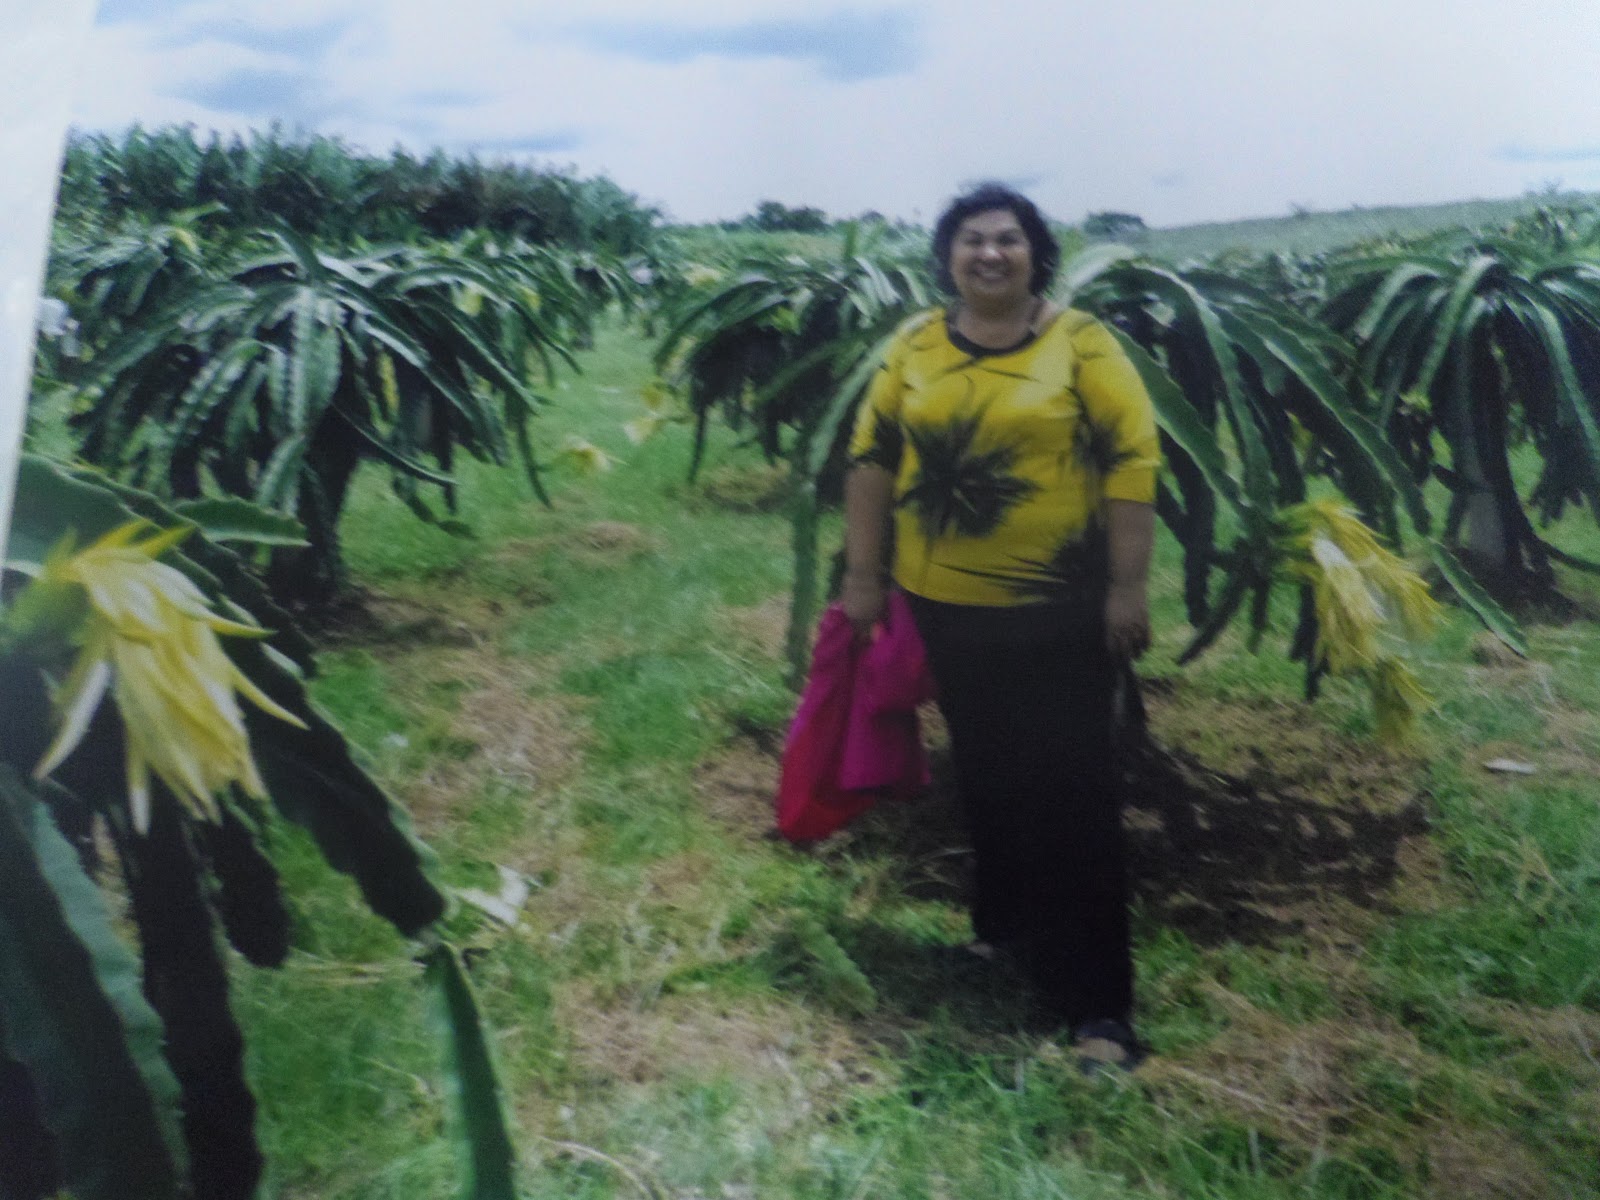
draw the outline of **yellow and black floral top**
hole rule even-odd
[[[1104,500],[1153,501],[1160,455],[1152,406],[1139,374],[1105,326],[1080,310],[1060,311],[1037,335],[1008,350],[987,351],[950,334],[945,310],[935,308],[904,324],[867,392],[849,447],[852,462],[880,466],[894,474],[894,579],[904,590],[932,600],[975,607],[1084,602],[1103,591],[1106,572]]]

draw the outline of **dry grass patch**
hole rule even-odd
[[[489,556],[489,561],[504,567],[522,567],[532,560],[555,554],[586,567],[602,569],[624,566],[640,556],[660,550],[659,540],[635,524],[606,520],[587,523],[574,529],[535,537],[510,539],[499,544]]]
[[[450,592],[448,603],[438,601],[436,593],[426,596],[406,590],[378,590],[370,588],[351,588],[330,606],[306,615],[303,622],[318,642],[326,646],[367,648],[379,654],[390,648],[481,646],[489,642],[504,623],[507,614],[501,601],[464,590]]]
[[[1472,1014],[1496,1026],[1512,1041],[1551,1060],[1567,1064],[1569,1069],[1583,1078],[1588,1089],[1600,1091],[1600,1014],[1574,1006],[1542,1008],[1479,1001],[1471,1007]],[[1600,1130],[1600,1104],[1589,1109],[1596,1127]]]
[[[1288,799],[1357,806],[1372,813],[1396,813],[1411,804],[1419,793],[1423,759],[1419,754],[1384,745],[1369,738],[1346,737],[1330,731],[1304,704],[1265,696],[1195,701],[1180,680],[1153,681],[1147,692],[1151,730],[1160,743],[1191,753],[1209,769]]]
[[[1513,664],[1470,665],[1462,668],[1455,684],[1460,690],[1503,703],[1511,703],[1541,711],[1556,707],[1559,703],[1554,684],[1554,671],[1548,664],[1519,659]]]
[[[1497,640],[1484,633],[1472,646],[1473,665],[1463,668],[1458,686],[1465,692],[1510,711],[1535,714],[1540,728],[1519,738],[1501,738],[1455,747],[1465,766],[1481,775],[1484,764],[1497,759],[1507,759],[1532,766],[1537,779],[1564,781],[1592,778],[1600,767],[1600,713],[1566,702],[1557,689],[1556,669],[1547,663],[1519,658]],[[1521,783],[1527,777],[1514,773],[1490,774],[1503,785]]]
[[[574,777],[583,760],[585,732],[573,714],[581,700],[535,695],[546,679],[540,668],[482,646],[444,651],[430,648],[389,661],[398,701],[426,708],[425,693],[446,683],[459,690],[442,732],[453,753],[431,757],[423,767],[395,784],[425,837],[469,816],[468,805],[488,785],[534,793],[547,793]]]
[[[775,662],[782,658],[789,620],[790,604],[788,597],[780,594],[759,605],[724,609],[720,615],[720,620],[738,641],[749,646],[765,658]]]
[[[760,464],[756,465],[725,465],[706,472],[698,485],[698,495],[717,507],[738,512],[772,512],[786,506],[795,491],[790,468],[782,464]]]
[[[532,896],[525,920],[548,944],[552,952],[559,951],[566,942],[570,941],[605,901],[605,895],[586,884],[578,873],[564,868],[553,873],[542,888]]]
[[[659,860],[646,868],[642,894],[646,901],[696,911],[704,906],[697,902],[702,895],[718,887],[718,863],[712,854],[702,851],[690,851]]]
[[[585,703],[581,698],[541,696],[549,675],[541,664],[511,657],[497,647],[497,638],[511,615],[504,604],[463,590],[446,604],[403,591],[361,591],[329,616],[318,632],[323,641],[367,651],[384,664],[390,699],[419,718],[431,747],[420,767],[409,765],[405,773],[389,772],[389,782],[426,838],[470,818],[470,807],[486,786],[545,793],[575,776],[582,763],[585,733],[576,712]]]
[[[1594,715],[1559,705],[1542,712],[1543,726],[1538,737],[1525,742],[1506,739],[1486,740],[1474,746],[1461,748],[1461,753],[1471,768],[1503,784],[1522,784],[1532,780],[1571,782],[1576,779],[1590,780],[1600,771],[1600,722]],[[1506,771],[1485,771],[1485,765],[1496,760],[1508,760],[1532,767],[1532,775]]]
[[[1445,855],[1434,839],[1424,834],[1403,837],[1398,844],[1395,857],[1397,869],[1390,899],[1398,910],[1414,913],[1436,913],[1445,911],[1461,902],[1461,888],[1452,881]]]
[[[1298,706],[1268,698],[1196,700],[1180,680],[1154,681],[1147,699],[1157,752],[1130,756],[1126,793],[1135,888],[1153,905],[1158,921],[1179,927],[1198,941],[1270,940],[1320,927],[1328,938],[1353,941],[1371,924],[1359,911],[1391,905],[1390,890],[1400,877],[1400,846],[1425,834],[1428,817],[1421,799],[1423,763],[1409,754],[1329,731]]]
[[[1530,669],[1537,665],[1512,649],[1500,638],[1488,630],[1482,630],[1474,636],[1468,648],[1468,653],[1473,662],[1483,666],[1498,668],[1515,673]]]
[[[694,772],[694,786],[700,809],[713,823],[744,839],[754,840],[770,834],[774,827],[774,798],[777,792],[780,762],[777,751],[752,737],[742,736],[732,740],[718,755],[700,764]]]
[[[563,541],[575,559],[589,566],[620,566],[639,556],[659,550],[658,540],[636,525],[615,521],[599,521],[591,523],[564,537]]]
[[[512,538],[499,543],[488,557],[490,561],[500,564],[514,566],[524,564],[529,560],[549,552],[558,541],[548,535],[534,538]]]
[[[1564,1194],[1547,1165],[1508,1135],[1460,1119],[1452,1113],[1452,1094],[1471,1093],[1513,1107],[1532,1102],[1503,1072],[1459,1066],[1425,1050],[1412,1033],[1359,1006],[1333,1018],[1294,1025],[1264,1011],[1219,984],[1207,986],[1229,1015],[1229,1028],[1208,1043],[1174,1056],[1152,1058],[1139,1075],[1155,1092],[1182,1096],[1258,1130],[1310,1161],[1323,1154],[1382,1148],[1430,1179],[1429,1197],[1552,1197]]]
[[[1551,767],[1557,770],[1566,770],[1590,776],[1594,775],[1600,762],[1600,713],[1564,705],[1547,713],[1544,741],[1547,753],[1552,756]]]
[[[1574,1200],[1568,1184],[1551,1177],[1547,1165],[1509,1137],[1491,1129],[1439,1125],[1427,1128],[1422,1135],[1428,1180],[1423,1200]]]
[[[677,1078],[700,1080],[719,1076],[763,1087],[781,1079],[787,1094],[787,1118],[793,1125],[842,1101],[850,1089],[884,1082],[873,1049],[856,1037],[847,1024],[818,1012],[773,999],[753,998],[744,1003],[711,1002],[701,995],[663,995],[646,1004],[609,1005],[588,985],[578,981],[560,990],[555,1007],[562,1028],[571,1031],[571,1061],[582,1088],[651,1084]]]
[[[1207,981],[1204,990],[1228,1012],[1229,1028],[1203,1045],[1177,1055],[1153,1057],[1139,1075],[1154,1088],[1186,1093],[1280,1139],[1307,1150],[1335,1145],[1348,1129],[1390,1124],[1393,1115],[1370,1103],[1354,1074],[1363,1063],[1382,1062],[1413,1076],[1425,1054],[1408,1031],[1345,1016],[1295,1025],[1264,1011],[1217,983]]]

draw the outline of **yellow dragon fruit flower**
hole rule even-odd
[[[1424,638],[1433,632],[1440,614],[1440,605],[1433,599],[1424,580],[1403,560],[1385,548],[1370,529],[1346,505],[1334,500],[1323,500],[1305,504],[1307,521],[1319,525],[1326,536],[1333,541],[1358,570],[1386,611],[1398,617],[1408,637]]]
[[[648,440],[671,421],[670,409],[674,395],[666,384],[657,379],[641,388],[639,396],[647,411],[644,415],[624,423],[623,429],[630,442],[637,446]]]
[[[1409,736],[1415,725],[1417,714],[1432,705],[1432,698],[1402,659],[1394,656],[1381,658],[1374,668],[1365,674],[1371,692],[1378,736],[1387,741],[1400,741]]]
[[[1308,548],[1311,563],[1304,571],[1311,579],[1319,627],[1317,648],[1333,672],[1341,674],[1372,665],[1377,659],[1376,635],[1384,620],[1384,614],[1360,569],[1336,543],[1322,534],[1314,534]]]
[[[559,454],[582,472],[591,474],[609,471],[616,462],[611,456],[590,442],[576,435],[569,435],[564,441]]]
[[[1371,688],[1379,736],[1392,740],[1405,736],[1431,699],[1403,659],[1393,651],[1392,626],[1407,638],[1422,639],[1435,627],[1440,609],[1422,578],[1403,560],[1382,546],[1370,529],[1345,505],[1333,499],[1303,503],[1284,510],[1282,546],[1287,552],[1286,573],[1311,585],[1318,626],[1316,653],[1334,674],[1362,676]]]
[[[175,568],[156,560],[190,532],[179,528],[136,541],[148,523],[132,521],[78,552],[59,550],[48,558],[32,586],[82,589],[88,612],[75,638],[80,648],[74,665],[54,697],[61,721],[56,737],[33,773],[42,779],[70,755],[84,737],[93,714],[109,690],[124,725],[129,806],[135,830],[146,832],[150,816],[149,778],[153,771],[196,815],[217,819],[215,795],[234,783],[258,798],[266,792],[251,754],[236,691],[269,714],[304,729],[304,722],[271,700],[229,660],[216,635],[264,637],[268,631],[217,616],[198,587]]]
[[[629,441],[635,445],[640,445],[653,436],[669,422],[669,418],[662,413],[650,413],[624,423],[623,430]]]

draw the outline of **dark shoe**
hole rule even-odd
[[[1134,1071],[1147,1055],[1147,1049],[1139,1042],[1128,1024],[1117,1019],[1101,1019],[1084,1023],[1074,1030],[1073,1044],[1078,1057],[1079,1070],[1086,1076],[1096,1076],[1109,1073]]]

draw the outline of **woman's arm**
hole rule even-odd
[[[872,379],[856,417],[848,452],[853,464],[845,480],[845,571],[840,602],[859,639],[869,639],[875,624],[883,618],[886,608],[894,483],[903,450],[904,435],[899,420],[903,394],[902,363],[908,349],[907,336],[938,312],[933,309],[905,322]]]
[[[1137,658],[1148,649],[1151,637],[1147,592],[1148,572],[1153,550],[1155,514],[1153,504],[1112,498],[1106,502],[1109,551],[1109,585],[1105,609],[1105,634],[1108,651],[1118,660]]]
[[[1106,326],[1089,320],[1073,336],[1078,356],[1076,387],[1085,404],[1086,416],[1108,440],[1114,450],[1111,468],[1102,479],[1109,545],[1109,585],[1105,609],[1105,638],[1110,653],[1120,661],[1138,657],[1148,648],[1151,639],[1146,586],[1154,539],[1154,500],[1160,456],[1159,439],[1153,408],[1139,372]]]
[[[887,563],[888,535],[894,476],[889,471],[876,465],[860,464],[851,469],[845,480],[845,569],[841,598],[842,606],[858,637],[866,640],[885,612],[888,578]]]

